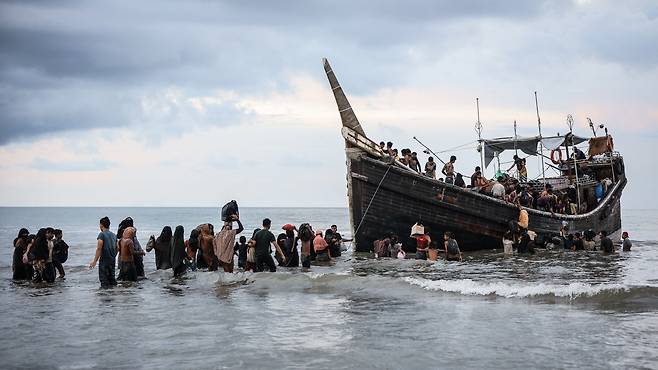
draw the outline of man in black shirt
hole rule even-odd
[[[600,247],[604,254],[614,253],[614,247],[612,241],[607,236],[607,232],[604,230],[600,232]]]
[[[254,235],[252,239],[255,241],[255,256],[256,260],[255,265],[255,271],[259,272],[263,271],[263,265],[267,265],[271,273],[272,272],[276,272],[276,266],[271,254],[270,245],[274,246],[277,252],[282,258],[285,264],[286,259],[285,255],[276,242],[276,238],[269,230],[271,226],[271,220],[267,218],[264,219],[262,224],[263,228]]]

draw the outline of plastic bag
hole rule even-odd
[[[239,211],[237,202],[234,200],[232,200],[226,204],[222,207],[221,214],[221,220],[223,221],[227,221],[231,215],[238,215],[239,217]]]

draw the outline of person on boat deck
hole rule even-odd
[[[214,237],[214,251],[224,271],[227,272],[232,273],[234,268],[234,247],[236,235],[242,232],[244,228],[237,215],[232,215],[224,224],[220,232]],[[233,221],[237,222],[238,226],[238,229],[233,229],[232,226]]]
[[[622,246],[622,250],[625,251],[631,251],[632,243],[629,238],[629,236],[628,232],[624,231],[622,234],[622,241],[623,239]]]
[[[519,156],[515,154],[513,157],[513,164],[505,171],[508,172],[513,169],[512,168],[516,167],[517,171],[517,173],[519,172],[522,161],[522,159],[518,157]]]
[[[134,247],[133,238],[136,230],[132,227],[127,227],[122,230],[122,237],[118,242],[120,266],[120,271],[117,280],[122,281],[137,281],[137,274],[134,262],[134,257],[137,253]]]
[[[409,162],[409,166],[410,168],[418,173],[422,173],[420,165],[419,160],[417,157],[417,153],[416,152],[412,152],[411,155]]]
[[[428,161],[425,165],[425,175],[433,179],[436,179],[436,161],[435,163],[433,157],[428,157]]]
[[[416,259],[427,260],[427,255],[428,249],[431,242],[431,239],[428,233],[428,229],[425,229],[425,233],[422,235],[416,236]]]
[[[482,176],[481,169],[479,166],[475,166],[475,171],[471,177],[471,188],[474,188],[479,189],[487,185],[487,180]]]
[[[455,177],[454,184],[455,185],[459,187],[464,187],[466,186],[465,182],[461,173],[456,173]]]
[[[316,231],[316,236],[313,241],[314,249],[316,253],[316,262],[327,262],[331,260],[331,255],[329,250],[329,246],[325,239],[323,238],[321,229]]]
[[[518,193],[517,202],[519,204],[524,207],[532,207],[533,201],[533,200],[529,187],[525,186],[527,187],[521,187],[521,191]]]
[[[386,150],[390,156],[397,157],[397,150],[395,149],[393,149],[393,143],[389,141],[389,142],[386,143]]]
[[[387,153],[386,146],[385,142],[383,141],[382,140],[379,144],[379,148],[383,151],[381,152]]]
[[[603,230],[600,233],[600,247],[601,251],[605,254],[609,254],[614,253],[614,247],[612,241],[608,236],[607,231]]]
[[[577,160],[585,160],[586,158],[586,156],[584,152],[578,148],[577,147],[573,147],[574,151],[572,154],[572,158],[574,158]]]
[[[448,231],[444,233],[444,243],[445,255],[446,261],[462,261],[462,254],[459,247],[457,241],[453,237],[451,232]]]
[[[263,271],[264,264],[268,266],[270,272],[276,272],[276,266],[271,254],[270,246],[274,246],[275,249],[284,262],[286,262],[286,256],[276,242],[276,239],[270,230],[271,225],[271,221],[269,218],[265,218],[262,223],[263,228],[254,235],[253,238],[255,245],[255,256],[256,262],[254,271],[259,272]]]
[[[110,219],[107,217],[103,217],[99,223],[100,232],[97,238],[97,246],[94,259],[92,261],[89,266],[92,270],[99,262],[99,280],[101,284],[101,288],[108,288],[117,285],[115,274],[115,261],[117,253],[117,242],[116,235],[109,230],[110,224]]]
[[[501,176],[497,178],[497,179],[493,184],[492,189],[491,187],[492,195],[493,197],[499,199],[504,199],[505,193],[505,188],[503,184],[502,185],[503,177]]]
[[[450,157],[450,161],[445,164],[442,170],[442,172],[445,176],[445,182],[450,184],[454,184],[454,174],[455,176],[454,163],[455,163],[457,158],[454,155]]]
[[[21,228],[18,234],[13,243],[14,249],[12,261],[12,278],[15,280],[26,280],[32,277],[31,269],[31,265],[24,263],[23,259],[23,255],[26,253],[28,245],[29,231],[25,228]],[[30,266],[29,271],[27,266]]]
[[[402,149],[401,153],[402,157],[399,160],[401,163],[407,166],[409,165],[409,161],[411,157],[411,152],[410,150],[405,148],[406,149]]]

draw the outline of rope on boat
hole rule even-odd
[[[368,205],[362,217],[360,222],[355,231],[353,237],[356,238],[356,236],[370,208],[374,199],[382,184],[385,178],[390,170],[391,166],[389,165],[386,171],[380,181]]]

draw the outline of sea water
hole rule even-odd
[[[164,225],[183,225],[187,233],[198,224],[210,222],[220,227],[218,208],[0,208],[0,368],[50,368],[73,369],[100,368],[372,368],[485,368],[489,369],[566,368],[657,368],[658,357],[658,211],[623,210],[624,229],[630,232],[634,250],[603,257],[599,252],[541,250],[534,256],[504,256],[501,249],[466,254],[463,262],[374,259],[347,251],[331,266],[313,266],[310,272],[282,268],[276,273],[189,272],[181,279],[173,279],[171,271],[155,271],[153,253],[145,257],[146,280],[108,290],[100,290],[97,272],[86,267],[94,255],[99,218],[110,216],[114,232],[121,218],[133,217],[143,247],[152,233],[157,236]],[[21,226],[33,232],[46,225],[62,229],[70,248],[66,279],[50,284],[19,283],[11,281],[12,242]],[[349,237],[348,213],[346,209],[304,208],[245,208],[240,211],[248,237],[265,216],[272,219],[275,235],[283,224],[309,222],[318,230],[336,224],[345,237]]]

